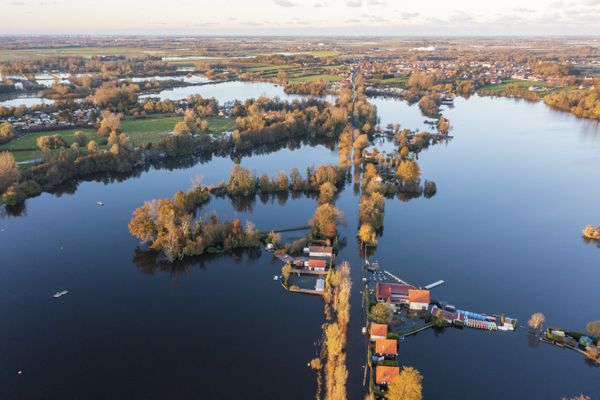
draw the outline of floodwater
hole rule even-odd
[[[55,102],[50,99],[45,99],[34,95],[30,97],[25,94],[21,94],[14,98],[10,97],[4,100],[0,99],[0,106],[9,107],[17,107],[21,105],[26,105],[24,106],[30,107],[41,104],[51,104]]]
[[[176,190],[189,188],[194,177],[203,176],[205,184],[225,180],[234,161],[216,156],[209,161],[181,168],[151,170],[119,182],[82,182],[68,194],[44,194],[28,201],[18,217],[6,212],[0,222],[0,398],[164,399],[268,398],[313,399],[316,380],[306,364],[317,353],[324,308],[320,298],[286,293],[274,278],[282,265],[265,251],[201,257],[172,265],[156,264],[154,255],[137,250],[137,242],[126,230],[132,211],[148,199],[171,196]],[[600,319],[600,248],[581,239],[581,229],[588,223],[598,224],[600,188],[600,128],[592,122],[551,110],[544,105],[512,100],[471,97],[445,112],[454,125],[452,141],[430,148],[419,155],[423,178],[435,181],[439,192],[432,199],[386,200],[385,228],[373,257],[383,268],[418,286],[442,279],[447,283],[431,291],[433,297],[475,312],[504,313],[525,323],[532,312],[543,311],[549,324],[582,331],[589,320]],[[483,398],[553,399],[585,393],[600,398],[599,369],[591,366],[578,354],[543,344],[531,345],[524,329],[509,333],[446,329],[442,332],[425,331],[400,344],[400,363],[418,368],[424,375],[424,394],[427,399]],[[362,399],[365,337],[361,335],[361,259],[356,241],[358,196],[348,184],[335,202],[348,220],[340,233],[347,239],[338,259],[351,261],[354,282],[348,350],[349,398]],[[216,211],[224,218],[251,219],[261,231],[304,225],[316,208],[313,198],[280,198],[233,204],[229,199],[214,199],[203,211]],[[260,174],[337,162],[337,153],[324,145],[286,147],[241,159],[241,165]],[[397,122],[407,128],[423,128],[423,118],[416,107],[391,99],[375,99],[383,123]],[[222,100],[277,93],[281,88],[236,91],[228,84],[202,86]],[[51,296],[62,289],[70,292],[58,300]]]
[[[301,99],[307,97],[302,95],[289,95],[285,93],[282,86],[265,82],[228,81],[223,83],[181,87],[163,90],[158,93],[139,96],[142,98],[149,97],[157,97],[163,100],[178,100],[183,99],[190,95],[198,94],[205,98],[209,98],[213,97],[221,103],[231,102],[235,100],[243,101],[252,98],[257,98],[261,96],[274,97],[279,97],[282,99]],[[330,101],[334,101],[335,96],[325,96],[324,99]]]

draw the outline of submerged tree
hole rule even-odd
[[[541,332],[543,329],[543,325],[545,321],[545,317],[543,313],[539,312],[532,314],[528,322],[528,325],[533,332]]]
[[[20,171],[13,155],[13,154],[7,151],[2,151],[0,154],[0,193],[4,192],[11,184],[19,179],[20,175]]]
[[[361,225],[358,235],[363,245],[376,245],[377,243],[376,233],[373,230],[371,225],[367,223]]]
[[[586,326],[586,328],[589,334],[597,338],[600,338],[600,320],[596,321],[589,322]]]
[[[287,285],[290,275],[291,275],[292,267],[290,263],[287,263],[282,267],[281,272],[282,276],[284,280],[284,284]]]
[[[422,380],[423,378],[420,372],[416,369],[412,367],[403,367],[399,374],[391,383],[388,388],[387,399],[390,400],[422,400]]]

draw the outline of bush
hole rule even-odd
[[[378,303],[371,308],[371,316],[377,323],[388,324],[391,322],[393,314],[392,306],[387,303]]]
[[[586,327],[587,330],[589,334],[597,338],[600,337],[600,320],[596,320],[598,321],[593,321],[588,323]]]
[[[41,186],[31,179],[20,184],[11,186],[9,187],[1,198],[3,203],[10,205],[14,205],[19,203],[23,201],[28,197],[32,197],[41,193]]]
[[[582,233],[585,238],[595,240],[600,240],[600,227],[595,228],[591,225],[587,225],[583,230]]]
[[[16,136],[14,130],[12,126],[9,122],[5,122],[1,124],[0,125],[0,144],[6,143],[13,139]]]
[[[51,135],[41,136],[36,139],[36,144],[38,148],[42,151],[47,151],[53,149],[58,149],[62,147],[67,147],[67,143],[64,138],[57,134]]]

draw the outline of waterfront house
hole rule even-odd
[[[408,296],[409,306],[410,310],[425,310],[428,308],[430,301],[430,294],[429,290],[422,290],[412,289],[408,291]]]
[[[324,259],[322,259],[312,258],[308,260],[308,264],[307,266],[308,270],[315,271],[323,271],[327,268],[328,262]]]
[[[402,303],[409,304],[409,290],[417,289],[414,286],[406,284],[394,283],[383,283],[379,282],[376,284],[375,295],[376,299],[381,302],[396,303]]]
[[[310,246],[309,249],[309,257],[314,258],[312,257],[320,258],[318,257],[328,258],[332,258],[333,256],[333,248],[330,246]]]
[[[379,339],[375,341],[375,354],[382,356],[397,356],[398,352],[398,344],[397,340],[393,339]]]
[[[400,372],[399,367],[378,365],[376,367],[376,384],[383,385],[387,385],[391,383],[396,377],[398,377]]]
[[[370,340],[373,341],[379,340],[388,338],[387,337],[388,331],[388,327],[386,324],[382,324],[372,323],[370,326]]]

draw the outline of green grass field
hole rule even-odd
[[[148,143],[157,143],[162,135],[169,132],[182,117],[176,116],[167,116],[165,117],[156,117],[145,119],[125,119],[121,124],[121,128],[129,137],[134,146],[137,146]],[[100,140],[94,129],[88,128],[82,129],[69,129],[54,131],[44,131],[26,134],[15,139],[10,142],[0,146],[0,150],[8,150],[12,151],[17,162],[21,162],[34,159],[40,158],[41,154],[36,148],[36,141],[38,137],[48,135],[57,134],[64,138],[69,145],[73,143],[74,133],[80,131],[90,140]],[[211,132],[216,133],[232,130],[235,128],[235,119],[210,117],[207,119]]]
[[[382,85],[387,85],[396,86],[405,85],[407,82],[408,78],[407,76],[404,76],[400,77],[386,78],[380,79],[379,78],[378,83]]]
[[[307,75],[295,77],[294,77],[289,80],[296,82],[315,82],[317,81],[322,80],[326,82],[332,82],[339,81],[343,79],[344,79],[343,76],[327,74],[319,74],[315,75]]]
[[[532,86],[545,87],[548,85],[544,82],[537,82],[526,80],[508,79],[499,84],[491,85],[486,85],[481,88],[487,90],[494,92],[497,91],[502,91],[506,90],[509,85],[513,85],[527,89]]]
[[[335,51],[312,51],[314,52],[310,52],[309,54],[315,57],[331,57],[339,55],[339,53]]]
[[[152,48],[116,47],[51,47],[44,49],[29,49],[7,50],[0,51],[0,61],[4,61],[28,59],[37,59],[56,56],[72,56],[88,58],[97,55],[150,55],[166,55],[165,51],[157,48],[155,49]]]

